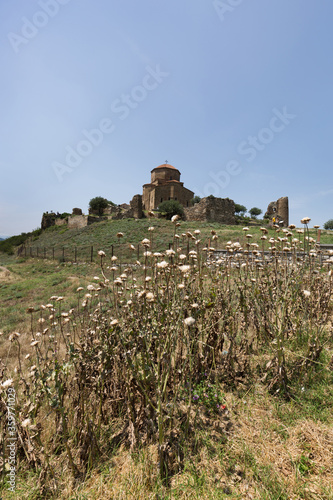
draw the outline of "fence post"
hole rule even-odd
[[[65,249],[63,246],[62,251],[62,261],[65,262]]]
[[[30,257],[32,257],[32,247],[30,247]]]
[[[37,258],[39,258],[39,248],[37,245]]]
[[[52,249],[52,257],[54,261],[55,255],[55,250],[53,246]]]
[[[139,262],[140,252],[140,247],[138,243],[137,254],[137,259]]]
[[[46,257],[46,249],[44,246],[44,260]]]
[[[93,246],[91,246],[91,262],[93,262]]]
[[[77,247],[75,247],[74,261],[76,264],[77,260]]]
[[[25,247],[25,257],[27,257],[27,247]]]
[[[111,248],[111,255],[113,258],[114,252],[114,248],[112,243]]]

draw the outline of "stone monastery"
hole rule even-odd
[[[194,193],[188,189],[184,187],[182,182],[180,182],[180,171],[171,165],[166,163],[155,168],[151,172],[151,182],[143,185],[143,191],[142,204],[144,210],[153,210],[157,208],[161,202],[168,200],[176,200],[185,207],[189,207],[190,203],[194,196]]]

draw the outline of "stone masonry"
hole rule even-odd
[[[183,182],[180,182],[180,171],[171,165],[166,163],[155,168],[151,172],[151,182],[143,185],[143,208],[148,211],[156,209],[162,201],[172,200],[176,200],[185,207],[189,207],[194,194],[192,191],[184,187]]]
[[[282,197],[275,201],[268,204],[267,210],[265,214],[265,218],[269,218],[271,222],[275,217],[277,224],[281,221],[283,222],[282,226],[287,227],[289,224],[289,206],[288,197]]]
[[[192,221],[217,222],[223,224],[235,224],[235,205],[233,200],[228,199],[216,198],[213,196],[209,196],[202,199],[200,202],[189,208],[184,208],[184,216],[185,220]]]

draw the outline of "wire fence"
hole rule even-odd
[[[98,255],[99,247],[91,245],[92,246],[84,246],[80,247],[76,246],[72,247],[58,246],[51,247],[29,246],[20,246],[17,253],[20,257],[56,260],[60,262],[70,262],[74,263],[81,262],[97,262],[100,260],[100,256]],[[129,248],[120,248],[117,244],[117,255],[121,254],[126,256],[126,260],[139,260],[141,254],[142,257],[143,249],[138,244],[136,249],[129,252]],[[111,245],[107,248],[102,248],[108,256],[113,257],[114,253],[114,245]]]
[[[19,257],[43,259],[56,260],[60,262],[69,262],[73,263],[84,262],[100,262],[100,256],[98,253],[101,248],[93,245],[85,246],[55,246],[51,247],[41,246],[27,246],[23,245],[18,248],[17,254]],[[107,247],[103,246],[103,250],[108,258],[111,258],[115,255],[121,260],[131,263],[138,261],[143,257],[146,250],[140,243],[133,247],[127,244],[120,244],[114,245],[112,244]],[[169,249],[174,247],[172,242],[167,245]]]
[[[86,262],[95,263],[101,262],[99,253],[100,246],[89,245],[87,246],[54,246],[50,247],[42,246],[30,246],[23,245],[18,248],[17,255],[20,257],[54,260],[60,262],[82,263]],[[120,261],[128,263],[134,263],[142,258],[147,249],[140,244],[135,245],[121,244],[114,245],[112,244],[107,247],[103,246],[103,250],[108,258],[112,258],[115,254]],[[333,262],[333,245],[320,245],[316,257],[321,263],[324,261]],[[276,256],[271,251],[247,251],[247,255],[255,256],[257,253],[259,258],[267,258]],[[210,238],[207,247],[213,251],[210,255],[214,254],[215,258],[219,256],[228,255],[228,250],[224,249],[218,249],[217,244],[215,249],[210,248]],[[182,252],[188,256],[191,249],[197,249],[193,242],[188,241],[182,245]],[[169,242],[166,246],[167,248],[177,250],[178,243]],[[309,252],[298,252],[295,253],[299,257],[304,258],[309,255]],[[292,259],[293,253],[288,252],[284,254]]]

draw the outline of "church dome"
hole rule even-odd
[[[152,171],[156,170],[157,169],[161,169],[165,168],[178,171],[178,172],[180,171],[173,166],[169,164],[165,163],[166,164],[159,165],[159,166],[154,168]]]

